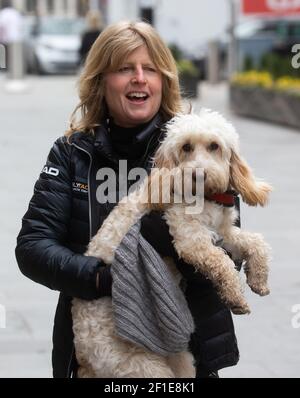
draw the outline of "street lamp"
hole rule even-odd
[[[229,0],[230,14],[230,25],[229,30],[230,38],[228,52],[228,75],[229,79],[231,78],[233,74],[237,71],[237,43],[235,31],[236,31],[237,17],[237,5],[236,0]]]

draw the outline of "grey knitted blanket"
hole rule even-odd
[[[130,229],[115,253],[115,259],[111,268],[113,280],[112,295],[114,316],[116,331],[119,336],[151,351],[165,356],[169,354],[183,351],[187,349],[191,334],[194,330],[194,323],[183,293],[173,275],[154,248],[140,234],[141,223],[139,222]]]

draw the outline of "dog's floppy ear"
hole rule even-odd
[[[166,168],[171,169],[175,167],[175,163],[172,154],[171,155],[165,146],[163,142],[159,147],[154,156],[154,167],[159,169]]]
[[[162,168],[153,168],[148,178],[148,208],[155,210],[163,210],[170,205],[173,201],[174,177],[169,169],[164,167]]]
[[[236,151],[232,150],[231,162],[230,167],[230,182],[232,187],[240,193],[244,202],[251,206],[255,206],[259,205],[264,206],[268,202],[269,194],[272,190],[272,187],[267,183],[261,181],[257,181],[254,176],[252,171],[244,159],[241,158]]]

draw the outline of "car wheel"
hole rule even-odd
[[[39,75],[45,75],[45,72],[42,67],[36,55],[34,58],[34,61],[32,67],[32,73]]]

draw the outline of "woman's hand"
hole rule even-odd
[[[112,293],[112,285],[111,266],[109,265],[104,265],[106,266],[101,265],[100,269],[99,267],[99,272],[97,272],[96,277],[96,286],[97,290],[99,293],[99,298],[104,297],[111,297]]]

